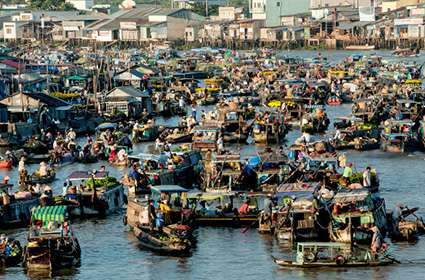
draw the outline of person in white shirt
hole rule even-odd
[[[363,187],[371,187],[371,167],[367,166],[363,173]]]
[[[25,165],[25,159],[26,158],[22,157],[21,158],[18,165],[18,172],[21,173],[25,171],[26,170]]]

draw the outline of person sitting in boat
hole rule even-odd
[[[66,198],[69,200],[74,200],[76,201],[78,197],[77,193],[77,189],[76,186],[69,186],[67,190]]]
[[[44,185],[43,188],[43,193],[47,195],[50,199],[53,197],[53,193],[52,188],[48,185]]]
[[[116,161],[117,158],[116,145],[115,145],[111,147],[111,149],[108,161],[112,163]]]
[[[67,140],[70,142],[74,142],[76,138],[76,132],[72,129],[74,128],[70,128],[66,136]]]
[[[118,164],[125,163],[127,160],[127,156],[128,156],[126,151],[125,149],[121,149],[117,154],[117,158]]]
[[[47,165],[43,160],[39,165],[38,175],[41,177],[47,177],[48,175],[48,169]]]

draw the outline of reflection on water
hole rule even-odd
[[[392,246],[393,254],[405,264],[390,266],[389,267],[321,270],[315,269],[283,269],[274,264],[271,256],[282,257],[291,257],[291,249],[287,244],[279,244],[273,237],[258,234],[256,230],[251,229],[244,233],[241,229],[225,228],[200,228],[195,231],[198,243],[190,257],[177,257],[160,256],[139,247],[138,241],[134,236],[122,223],[122,215],[118,214],[105,219],[76,221],[74,227],[82,248],[82,262],[80,267],[73,270],[63,271],[51,276],[55,279],[170,279],[306,279],[415,279],[423,279],[425,274],[425,244],[423,239],[416,244],[403,243]],[[377,168],[381,179],[381,193],[385,197],[388,209],[392,208],[397,202],[401,201],[412,207],[421,206],[417,214],[425,216],[424,190],[425,174],[425,154],[419,153],[408,155],[399,155],[384,153],[377,150],[365,152],[347,151],[347,155],[355,164],[355,169],[360,170],[369,165]],[[60,193],[63,181],[72,171],[97,169],[101,163],[86,165],[77,164],[57,169],[57,179],[53,184],[54,193]],[[50,275],[29,275],[19,266],[0,273],[0,279],[14,280],[27,279],[50,279]],[[349,104],[338,107],[328,107],[328,114],[332,118],[350,113]],[[256,154],[262,148],[234,145],[233,148],[239,149],[243,157]],[[6,232],[25,244],[26,230],[21,229]],[[351,53],[338,51],[333,53],[321,52],[330,59],[340,59]],[[17,182],[17,170],[10,171],[0,170],[0,177],[7,174]],[[120,178],[124,170],[109,167],[110,174]],[[287,137],[289,143],[301,135],[299,131],[291,131]],[[290,51],[292,55],[311,56],[318,52]],[[158,123],[172,125],[178,122],[178,117],[170,120],[158,120]],[[144,151],[149,144],[135,146],[135,153]],[[29,168],[33,172],[38,166],[34,165]],[[423,63],[424,57],[414,59]],[[383,53],[379,53],[387,56],[389,52]]]

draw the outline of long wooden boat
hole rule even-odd
[[[31,175],[31,179],[30,179],[32,184],[45,184],[50,183],[54,181],[56,177],[56,173],[55,170],[51,169],[48,172],[47,176],[39,176],[37,172],[35,172]]]
[[[109,215],[123,207],[127,200],[127,199],[124,193],[124,187],[115,178],[109,177],[108,172],[97,172],[94,174],[84,171],[75,171],[68,176],[68,180],[72,182],[74,186],[85,181],[86,184],[85,189],[79,192],[75,192],[69,188],[66,197],[60,196],[55,197],[55,201],[56,205],[64,205],[68,206],[68,212],[70,217],[75,218],[85,218]],[[93,184],[94,186],[95,184],[96,192],[94,192]]]
[[[27,226],[30,220],[31,216],[31,209],[39,205],[39,199],[37,196],[33,196],[29,193],[14,193],[15,198],[9,205],[8,209],[5,209],[3,205],[0,208],[0,229],[4,229],[22,227]],[[0,189],[8,188],[9,185],[1,185]]]
[[[345,47],[346,50],[360,50],[364,51],[373,50],[375,49],[375,45],[353,45]]]
[[[68,220],[67,211],[67,206],[48,206],[44,207],[38,207],[33,211],[32,220],[28,237],[28,244],[25,249],[24,256],[24,263],[28,271],[48,270],[52,271],[64,268],[69,268],[79,264],[81,257],[81,250],[78,241],[73,232]]]
[[[279,265],[285,267],[311,268],[326,267],[332,267],[336,268],[347,267],[369,267],[384,266],[389,265],[394,263],[394,261],[389,260],[367,261],[351,261],[346,263],[340,264],[334,261],[335,262],[322,262],[306,263],[300,264],[295,261],[280,259],[274,259],[274,262]]]
[[[142,246],[148,249],[158,253],[174,255],[180,255],[185,254],[189,252],[191,248],[191,242],[187,239],[175,237],[169,235],[164,232],[161,233],[156,231],[146,231],[139,228],[134,228],[133,231]]]
[[[331,242],[304,242],[302,243],[298,243],[294,260],[281,259],[273,258],[274,262],[279,265],[284,267],[303,268],[334,267],[334,268],[349,267],[358,267],[381,266],[393,264],[396,260],[384,253],[373,256],[369,250],[358,247],[354,250],[350,244]]]
[[[8,169],[12,168],[13,164],[13,161],[11,160],[0,160],[0,169]]]

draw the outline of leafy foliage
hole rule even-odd
[[[30,0],[29,3],[30,8],[34,10],[43,10],[52,11],[56,10],[67,11],[75,10],[75,8],[72,4],[64,2],[66,1],[64,0]]]

